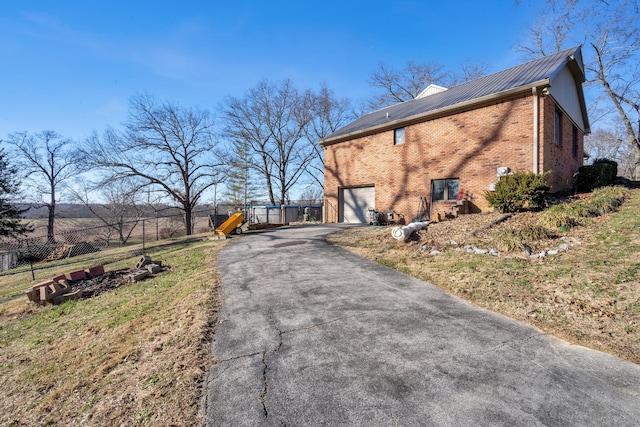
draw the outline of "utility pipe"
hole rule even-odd
[[[533,165],[532,170],[535,175],[539,173],[539,116],[540,115],[539,108],[539,100],[537,88],[533,86],[532,90],[533,100]]]
[[[417,231],[427,228],[430,221],[426,221],[422,222],[413,222],[405,226],[399,227],[394,227],[391,232],[392,236],[396,239],[402,241],[407,241],[412,234]]]

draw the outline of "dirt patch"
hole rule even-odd
[[[131,270],[120,270],[118,271],[111,271],[95,277],[82,280],[68,282],[74,290],[82,289],[82,298],[91,298],[116,289],[129,283],[128,275],[131,273]]]
[[[505,214],[497,213],[492,213],[468,215],[463,215],[453,220],[434,223],[430,224],[426,229],[419,232],[419,240],[431,240],[442,244],[453,241],[461,244],[470,242],[478,235],[486,235],[490,230],[494,230],[498,227],[504,227],[508,220],[510,228],[514,226],[516,222],[521,224],[526,221],[524,217],[515,219],[513,216],[506,220],[494,225],[498,221],[502,219]]]

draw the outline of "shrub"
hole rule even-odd
[[[497,184],[494,192],[485,192],[485,197],[489,204],[501,212],[516,212],[530,210],[540,210],[546,206],[546,196],[550,188],[545,181],[546,174],[536,174],[528,172],[515,172],[515,173],[501,177]]]
[[[580,225],[585,212],[584,205],[578,202],[570,204],[562,204],[554,205],[544,212],[538,220],[538,224],[545,227],[562,229],[567,230],[578,225]]]
[[[610,177],[609,177],[611,182],[613,182],[617,176],[618,166],[617,162],[616,161],[604,158],[599,158],[601,159],[595,159],[593,163],[595,165],[609,165],[613,168],[611,171]]]
[[[579,167],[579,171],[577,184],[578,190],[583,192],[587,191],[591,191],[597,188],[612,185],[617,175],[617,162],[606,159],[596,159],[592,165]]]
[[[504,230],[506,231],[495,232],[491,233],[489,242],[491,246],[502,252],[513,252],[521,250],[525,241],[520,233],[515,230]]]
[[[607,186],[609,187],[604,187],[594,190],[588,202],[589,208],[593,216],[603,215],[607,213],[615,211],[623,202],[625,198],[625,191],[623,187],[617,186]]]
[[[615,186],[598,188],[594,190],[589,199],[572,203],[554,205],[542,214],[538,221],[538,224],[546,227],[566,230],[579,225],[584,221],[584,218],[595,217],[614,211],[622,204],[625,198],[625,191],[623,187]]]

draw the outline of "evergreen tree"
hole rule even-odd
[[[21,222],[22,214],[26,211],[20,209],[13,205],[12,200],[17,194],[18,189],[16,182],[16,177],[19,170],[14,166],[10,165],[6,159],[4,150],[0,148],[0,237],[10,237],[14,238],[32,231],[31,227]]]
[[[239,206],[249,205],[265,196],[255,183],[255,168],[250,159],[249,146],[247,142],[243,140],[239,141],[237,140],[233,142],[233,157],[230,163],[230,169],[227,176],[226,183],[226,189],[224,196],[229,203]]]

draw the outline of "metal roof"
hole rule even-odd
[[[541,85],[548,84],[551,78],[569,62],[576,61],[578,66],[571,68],[579,83],[584,82],[584,74],[580,46],[550,55],[452,87],[447,90],[421,98],[407,101],[372,112],[339,129],[320,142],[324,145],[328,145],[365,134],[392,128],[414,120],[425,119],[429,115],[482,102],[503,95]]]

